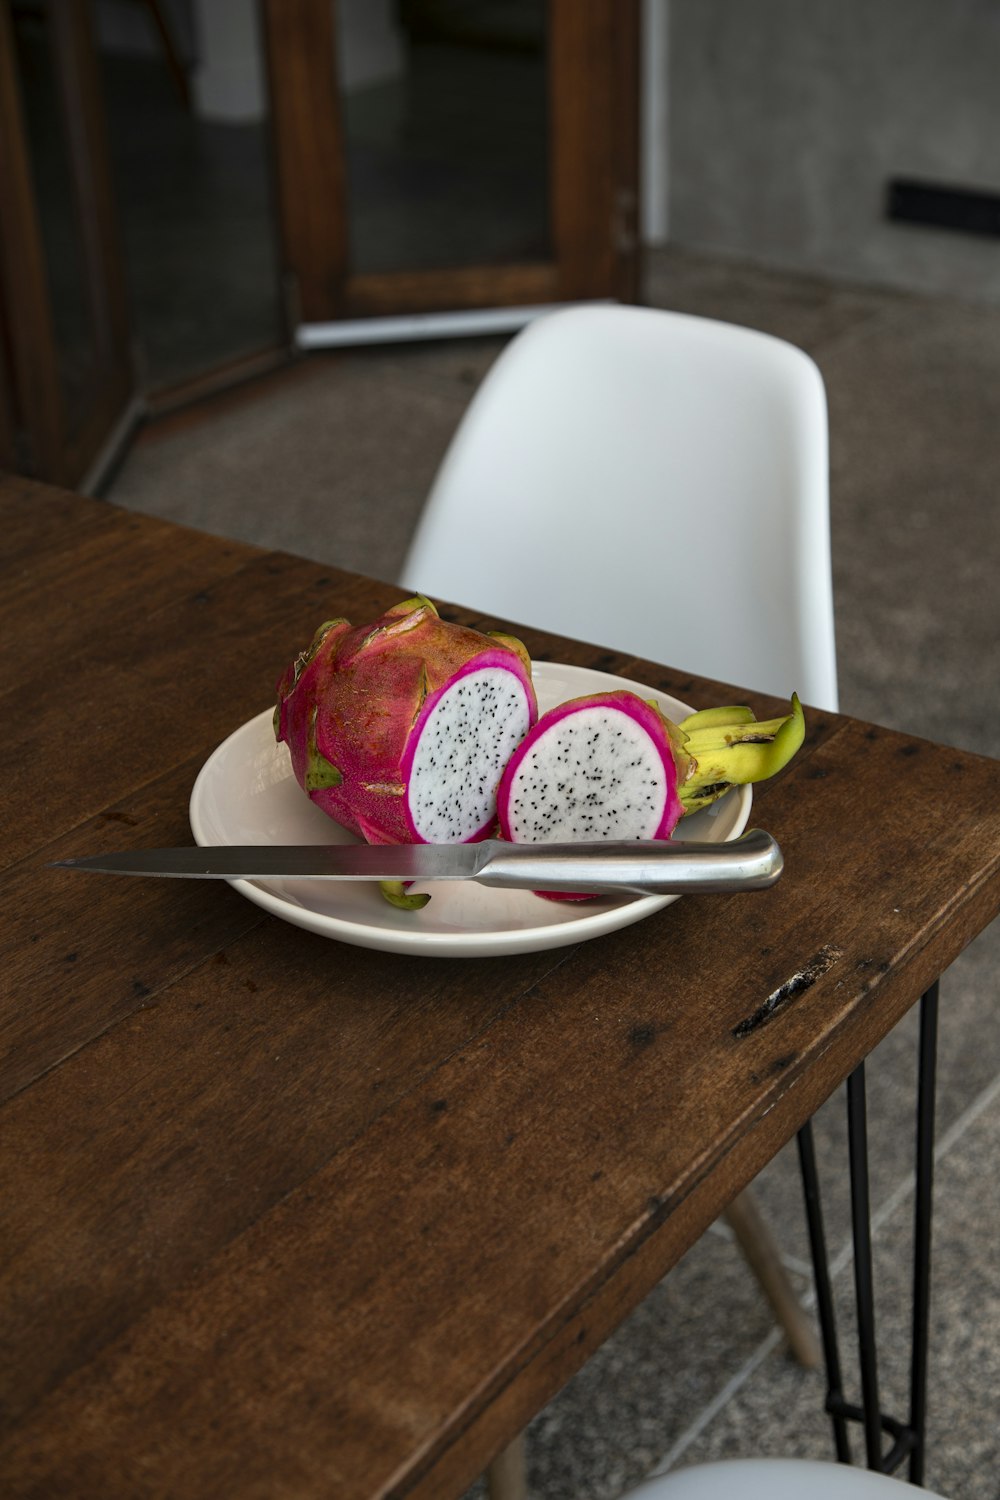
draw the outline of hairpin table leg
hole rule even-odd
[[[827,1380],[827,1410],[832,1419],[837,1461],[851,1463],[851,1454],[847,1421],[843,1411],[844,1399],[827,1251],[811,1119],[798,1131],[798,1147],[817,1298],[817,1303]]]
[[[826,1406],[832,1420],[837,1460],[851,1462],[847,1422],[854,1421],[863,1425],[868,1468],[891,1474],[909,1454],[909,1480],[921,1484],[924,1471],[928,1345],[938,987],[936,981],[921,1000],[916,1129],[916,1168],[910,1402],[909,1420],[904,1423],[882,1412],[879,1395],[871,1243],[866,1099],[864,1063],[860,1064],[847,1081],[847,1100],[855,1288],[857,1310],[862,1406],[849,1405],[844,1396],[811,1122],[799,1131],[798,1145],[828,1387]],[[895,1439],[888,1453],[881,1452],[883,1431]]]
[[[923,1482],[925,1456],[932,1212],[938,1005],[938,985],[936,981],[922,999],[920,1022],[920,1067],[918,1084],[916,1181],[914,1227],[914,1294],[912,1336],[910,1426],[916,1437],[909,1464],[909,1478],[915,1485]]]

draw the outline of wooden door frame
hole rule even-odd
[[[331,0],[262,0],[261,10],[269,70],[273,140],[284,265],[295,286],[297,322],[312,324],[347,318],[548,303],[601,297],[635,301],[638,273],[639,0],[548,0],[549,34],[551,259],[517,264],[387,273],[354,273],[350,268],[344,130],[337,80],[335,18]]]
[[[84,417],[72,426],[59,376],[58,352],[16,62],[10,9],[0,3],[0,201],[4,206],[4,234],[0,238],[0,316],[5,327],[9,364],[4,423],[15,435],[10,442],[23,468],[53,483],[79,484],[126,413],[134,388],[124,274],[115,221],[106,130],[90,10],[86,0],[59,0],[46,9],[57,81],[63,107],[81,241],[82,264],[97,367]]]
[[[0,202],[4,207],[4,231],[0,238],[0,312],[10,363],[9,405],[6,424],[12,432],[20,432],[21,447],[29,446],[28,461],[38,474],[59,483],[61,475],[63,415],[62,394],[59,390],[55,338],[45,277],[45,260],[26,141],[10,9],[0,3]]]

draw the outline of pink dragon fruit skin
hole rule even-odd
[[[502,837],[515,842],[569,842],[575,840],[669,839],[684,810],[677,788],[689,769],[680,734],[654,705],[625,690],[576,698],[554,708],[540,718],[507,763],[498,791],[498,815]],[[544,892],[551,899],[585,900],[587,895]]]
[[[277,684],[276,737],[289,745],[294,775],[311,799],[337,822],[370,843],[467,842],[487,837],[496,829],[495,789],[505,762],[538,716],[527,653],[512,637],[486,635],[442,620],[429,600],[419,597],[399,603],[371,625],[355,627],[342,618],[322,625],[308,650],[290,665]]]

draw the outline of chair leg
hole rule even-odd
[[[486,1471],[490,1500],[527,1500],[527,1472],[525,1439],[523,1431],[493,1460]]]
[[[725,1215],[745,1257],[767,1298],[797,1360],[806,1368],[818,1368],[822,1362],[822,1353],[818,1338],[794,1291],[772,1235],[749,1190],[744,1190],[727,1208]],[[490,1500],[528,1500],[525,1438],[522,1431],[491,1463],[486,1472]]]
[[[772,1235],[749,1190],[745,1190],[735,1198],[726,1211],[725,1216],[749,1265],[766,1296],[797,1360],[808,1369],[818,1368],[822,1362],[822,1353],[818,1337],[793,1288]]]

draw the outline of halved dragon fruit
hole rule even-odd
[[[681,817],[723,795],[732,785],[761,781],[785,765],[803,741],[804,721],[799,701],[793,694],[791,714],[771,721],[758,722],[747,708],[712,709],[693,714],[677,725],[665,717],[655,703],[621,690],[569,700],[544,714],[514,752],[502,776],[498,793],[498,813],[502,837],[515,842],[567,842],[577,840],[669,839]],[[543,893],[554,899],[588,899],[584,896]]]
[[[625,690],[573,699],[547,712],[511,756],[501,780],[497,801],[502,836],[515,842],[557,842],[604,839],[667,839],[684,811],[677,789],[687,769],[681,738],[654,705]]]
[[[277,683],[276,737],[289,745],[294,775],[311,799],[341,825],[372,843],[465,842],[487,838],[496,826],[496,788],[504,766],[538,716],[527,653],[513,637],[486,634],[441,620],[431,601],[419,596],[400,602],[370,626],[353,627],[343,618],[322,624],[308,649],[290,665]]]

